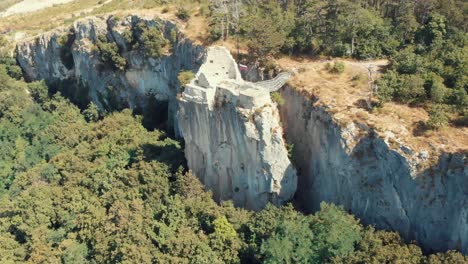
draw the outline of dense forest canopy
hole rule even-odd
[[[455,251],[425,255],[419,247],[410,241],[403,241],[396,232],[380,231],[364,226],[354,217],[335,205],[323,203],[320,211],[312,215],[303,215],[290,204],[280,207],[270,206],[256,213],[234,207],[230,202],[217,204],[194,175],[187,171],[181,143],[168,137],[161,131],[148,131],[142,124],[142,118],[128,110],[106,113],[101,111],[92,103],[82,111],[59,93],[54,93],[42,82],[24,83],[21,70],[2,47],[8,43],[0,37],[0,226],[0,263],[404,263],[468,263],[468,258]],[[467,3],[462,0],[429,0],[425,1],[383,0],[296,0],[292,1],[258,0],[233,1],[213,0],[199,3],[210,22],[210,36],[212,40],[232,38],[238,34],[254,55],[264,58],[282,53],[350,57],[360,59],[389,57],[391,64],[379,82],[379,99],[382,104],[392,99],[404,103],[423,104],[432,110],[435,127],[448,122],[466,122],[468,102],[466,33],[467,21],[466,17]],[[100,48],[110,61],[121,66],[109,43],[101,41]],[[182,8],[177,12],[184,20],[190,14]],[[155,52],[167,44],[156,39]],[[147,39],[155,34],[148,30]]]
[[[466,126],[468,122],[468,77],[467,22],[468,2],[461,0],[297,0],[256,0],[234,1],[214,0],[209,2],[210,34],[212,40],[232,38],[237,35],[246,42],[251,53],[256,55],[262,60],[280,53],[291,54],[321,55],[362,59],[389,58],[390,66],[376,86],[377,107],[391,100],[407,104],[424,106],[431,113],[430,128],[437,128],[450,124]]]
[[[0,263],[320,263],[465,263],[467,258],[453,251],[425,256],[416,244],[407,244],[394,232],[376,231],[371,227],[364,227],[351,215],[334,205],[323,203],[321,210],[314,215],[304,215],[288,205],[279,208],[272,206],[256,213],[233,207],[230,201],[217,205],[195,176],[185,171],[183,154],[180,143],[167,137],[160,131],[149,131],[142,126],[140,117],[134,116],[130,110],[103,114],[92,104],[82,111],[58,93],[51,94],[44,82],[25,83],[17,73],[17,66],[9,60],[3,60],[0,70],[0,206]]]

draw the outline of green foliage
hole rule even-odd
[[[251,53],[261,60],[279,53],[304,53],[310,55],[328,55],[342,57],[353,57],[359,59],[388,58],[391,64],[388,70],[377,83],[378,87],[377,95],[381,104],[393,100],[403,103],[424,105],[432,103],[441,104],[448,104],[459,110],[459,115],[464,115],[462,110],[467,107],[466,100],[468,68],[466,19],[463,13],[464,2],[460,0],[446,2],[440,1],[431,1],[426,5],[416,1],[406,1],[396,4],[391,1],[353,1],[349,0],[289,1],[267,1],[233,2],[226,3],[217,1],[210,1],[208,17],[210,26],[209,31],[211,40],[224,39],[235,36],[247,43]],[[338,73],[342,71],[341,65],[330,66],[333,72]]]
[[[362,227],[354,217],[344,212],[343,209],[333,205],[322,202],[321,205],[321,209],[316,215],[316,220],[311,227],[315,236],[313,247],[317,253],[319,258],[322,262],[337,256],[341,256],[346,255],[354,251],[354,247],[361,239],[361,233]]]
[[[164,53],[164,49],[169,45],[169,41],[165,38],[158,26],[150,26],[143,22],[138,22],[130,31],[126,31],[122,34],[125,40],[126,44],[129,49],[139,49],[143,51],[147,57],[160,58]],[[172,38],[172,31],[171,36]]]
[[[14,79],[19,80],[23,77],[22,69],[17,65],[6,65],[6,69],[9,76]]]
[[[180,71],[178,75],[178,80],[181,87],[184,88],[195,76],[193,72],[191,71]]]
[[[37,103],[42,104],[48,100],[49,98],[48,92],[48,88],[44,81],[35,81],[37,82],[32,82],[27,84],[27,88],[30,93],[32,97]]]
[[[126,59],[121,56],[119,52],[119,48],[115,42],[108,42],[106,35],[100,35],[97,40],[96,45],[100,54],[100,59],[104,64],[106,68],[123,71],[127,63]]]
[[[179,7],[177,10],[176,15],[178,18],[184,21],[187,21],[190,17],[189,11],[185,8],[183,7]]]
[[[128,109],[99,118],[97,107],[92,103],[82,112],[58,93],[48,96],[54,90],[43,82],[26,83],[10,78],[4,66],[0,65],[0,197],[0,263],[269,263],[465,263],[467,258],[456,252],[440,253],[426,257],[416,245],[404,243],[396,233],[366,229],[353,217],[337,206],[323,203],[320,210],[313,215],[303,215],[290,205],[279,207],[269,205],[263,210],[255,213],[234,207],[231,201],[218,205],[197,178],[189,172],[184,174],[181,144],[157,130],[149,131],[143,127],[141,117],[135,116]]]
[[[83,115],[88,122],[95,122],[99,119],[99,115],[100,116],[98,107],[92,102],[88,104],[88,107],[83,111]]]
[[[272,101],[278,105],[279,106],[280,106],[284,105],[285,101],[281,94],[278,92],[274,92],[270,94]]]
[[[288,9],[285,11],[274,1],[265,1],[256,8],[252,8],[249,15],[245,19],[242,26],[246,36],[249,40],[248,46],[251,51],[261,57],[277,54],[282,48],[287,49],[292,45],[291,40],[288,36],[293,28],[294,22],[294,15],[292,10]]]
[[[430,128],[435,129],[439,129],[443,127],[447,126],[449,121],[448,116],[446,113],[447,109],[444,105],[436,104],[431,107],[431,108],[429,112],[429,119],[427,122],[427,124]]]
[[[214,232],[208,236],[211,238],[210,247],[216,251],[221,252],[221,258],[224,263],[239,263],[240,259],[239,260],[238,252],[241,247],[241,241],[234,227],[230,224],[225,216],[221,216],[213,221]]]
[[[425,259],[420,248],[412,244],[405,244],[398,234],[393,232],[375,231],[371,226],[362,233],[362,238],[357,245],[355,251],[350,254],[333,258],[335,263],[351,264],[364,263],[425,263]]]
[[[157,58],[161,57],[163,55],[164,49],[168,44],[168,42],[164,37],[159,29],[155,27],[148,27],[143,29],[141,36],[141,45],[143,48],[147,56]]]
[[[329,70],[330,73],[336,74],[340,74],[344,72],[345,68],[345,64],[343,62],[339,61],[338,61],[334,63]]]

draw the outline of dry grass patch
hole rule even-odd
[[[3,12],[4,11],[15,4],[20,2],[23,0],[1,0],[0,3],[0,12]]]
[[[447,127],[437,131],[427,131],[424,126],[429,117],[427,111],[420,107],[412,107],[391,102],[380,108],[368,109],[368,104],[371,100],[371,95],[368,83],[368,67],[372,64],[376,70],[384,65],[387,61],[364,61],[342,60],[346,66],[343,74],[330,74],[328,64],[333,65],[333,62],[318,58],[295,57],[284,57],[277,60],[279,65],[286,70],[295,68],[297,73],[290,81],[291,85],[297,89],[303,96],[317,97],[319,104],[331,107],[330,113],[334,114],[340,126],[346,126],[350,122],[363,123],[382,134],[389,131],[398,136],[399,141],[409,146],[414,150],[439,151],[455,152],[468,150],[468,129],[460,127]],[[373,75],[378,78],[379,72]],[[300,71],[296,69],[306,69]]]

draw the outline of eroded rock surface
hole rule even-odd
[[[242,80],[235,62],[227,49],[219,47],[208,48],[206,61],[201,67],[193,81],[187,86],[180,99],[180,109],[178,115],[179,125],[186,144],[185,154],[190,168],[214,194],[216,199],[221,200],[233,199],[235,205],[257,210],[262,208],[269,202],[280,204],[291,199],[296,189],[296,172],[289,160],[279,120],[279,114],[276,106],[271,100],[268,90],[251,83]]]
[[[105,17],[92,17],[77,21],[71,28],[58,29],[35,38],[20,43],[17,48],[17,59],[24,71],[28,80],[44,80],[84,108],[88,101],[92,101],[102,109],[106,110],[127,108],[138,109],[144,109],[149,105],[154,115],[160,115],[174,125],[174,119],[177,108],[176,95],[179,90],[177,75],[182,70],[197,70],[203,59],[205,48],[194,44],[189,40],[183,37],[172,22],[163,20],[133,16],[122,18],[109,16]],[[142,49],[131,47],[127,38],[140,38],[132,30],[138,23],[150,28],[157,28],[169,42],[169,47],[165,54],[158,58],[147,56]],[[116,69],[102,61],[102,54],[97,47],[96,43],[100,37],[104,37],[107,42],[116,44],[118,48],[118,55],[126,61],[125,69]]]
[[[303,208],[310,212],[318,210],[321,201],[326,201],[341,205],[361,219],[364,223],[374,225],[378,228],[397,231],[409,241],[416,240],[427,250],[444,251],[448,249],[456,249],[468,254],[468,170],[466,152],[452,153],[443,153],[436,157],[429,157],[426,151],[412,150],[410,146],[406,146],[396,143],[390,147],[388,135],[378,135],[371,129],[351,123],[344,127],[340,126],[326,110],[326,106],[314,106],[314,100],[308,99],[291,87],[284,87],[282,94],[286,102],[280,109],[288,141],[295,145],[294,159],[299,175],[297,196]]]

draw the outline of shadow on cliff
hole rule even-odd
[[[412,173],[409,158],[391,148],[371,129],[366,137],[361,138],[349,154],[343,149],[337,156],[345,157],[347,167],[341,171],[336,170],[336,165],[319,167],[301,164],[305,161],[296,161],[295,164],[298,169],[298,188],[294,201],[297,209],[307,213],[313,213],[319,210],[320,202],[325,201],[340,205],[348,212],[361,219],[364,224],[389,231],[398,231],[407,242],[416,241],[420,244],[426,254],[454,249],[466,253],[468,249],[468,239],[466,210],[468,203],[468,175],[466,171],[466,151],[460,151],[452,153],[442,152],[437,158],[424,162],[427,168],[419,168],[418,173]],[[418,154],[408,149],[401,149],[410,157]],[[331,179],[318,179],[315,173],[323,177],[327,176]],[[313,154],[308,160],[313,163]],[[321,164],[331,164],[328,160]],[[331,190],[328,194],[325,190]]]
[[[293,201],[297,209],[307,213],[313,213],[317,211],[321,202],[325,201],[339,205],[362,220],[364,224],[374,225],[379,229],[398,231],[408,241],[417,241],[427,253],[435,251],[444,251],[448,249],[456,249],[466,254],[468,249],[468,169],[466,157],[468,153],[462,150],[451,153],[441,153],[431,157],[427,152],[413,150],[403,145],[388,145],[373,129],[361,124],[356,125],[362,130],[367,130],[367,133],[352,136],[343,134],[343,130],[323,107],[313,105],[313,99],[309,99],[292,89],[283,89],[282,94],[287,103],[281,108],[281,116],[286,137],[295,147],[293,162],[298,172],[298,188]]]

